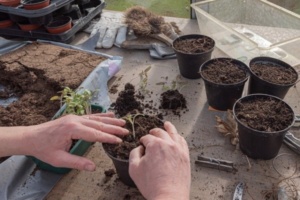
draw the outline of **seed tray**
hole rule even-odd
[[[43,25],[39,29],[31,31],[25,31],[21,30],[17,24],[15,24],[11,27],[5,28],[0,29],[0,36],[7,38],[12,38],[16,37],[21,38],[28,40],[34,40],[38,39],[42,40],[46,40],[65,43],[70,43],[74,38],[76,33],[84,28],[94,18],[98,17],[102,11],[106,4],[100,0],[92,0],[80,8],[73,5],[73,9],[69,13],[63,14],[72,18],[72,28],[64,33],[58,34],[49,34]],[[44,17],[46,17],[46,13],[44,13]]]
[[[20,5],[16,7],[12,7],[0,5],[0,12],[16,15],[26,17],[28,18],[39,17],[52,13],[57,10],[65,6],[69,6],[74,0],[51,0],[50,4],[46,7],[41,9],[33,10],[25,10],[21,4]]]

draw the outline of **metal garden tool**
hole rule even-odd
[[[300,139],[296,137],[289,131],[288,131],[284,138],[284,142],[287,146],[298,154],[300,155]],[[295,122],[293,126],[294,127],[298,127],[299,129],[300,125],[300,116],[298,113],[295,117]]]
[[[233,200],[242,200],[244,185],[244,183],[240,182],[236,187],[235,192],[234,190]]]
[[[225,160],[217,159],[203,156],[199,155],[196,160],[195,163],[201,166],[207,167],[229,172],[236,172],[237,170],[234,166],[233,162]]]

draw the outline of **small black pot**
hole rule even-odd
[[[9,14],[9,18],[14,22],[17,23],[21,23],[25,21],[28,21],[28,18],[21,16],[13,14]]]
[[[33,24],[45,25],[51,22],[53,19],[52,13],[45,15],[40,17],[28,18],[29,22]]]
[[[200,73],[205,85],[207,99],[209,106],[213,107],[213,108],[218,110],[225,111],[232,108],[236,100],[240,98],[242,95],[245,83],[248,80],[249,76],[249,71],[247,65],[240,61],[235,59],[229,58],[217,58],[206,61],[200,68]],[[241,69],[245,72],[246,76],[242,81],[236,83],[230,84],[225,84],[215,83],[207,79],[202,75],[202,71],[208,67],[209,67],[210,63],[214,62],[217,60],[229,60],[233,63],[238,65],[240,69]]]
[[[278,153],[283,142],[284,137],[288,130],[290,129],[294,122],[294,117],[289,126],[282,130],[274,132],[268,132],[256,130],[249,127],[245,125],[238,119],[236,110],[239,106],[239,104],[251,100],[259,98],[264,99],[271,98],[279,102],[283,102],[289,109],[293,116],[295,115],[291,107],[281,99],[277,97],[265,94],[253,94],[241,98],[235,103],[233,109],[233,113],[238,125],[239,141],[239,145],[242,152],[248,156],[254,159],[262,159],[266,160],[274,158]]]
[[[135,183],[134,182],[131,178],[129,174],[129,161],[127,160],[120,159],[113,156],[106,150],[106,144],[102,144],[103,148],[108,156],[112,159],[114,165],[119,178],[125,185],[132,187],[136,187]]]
[[[213,39],[204,35],[193,34],[189,35],[184,35],[177,38],[173,41],[173,48],[176,54],[179,67],[180,73],[183,77],[190,79],[197,79],[201,77],[199,73],[199,69],[202,64],[203,63],[211,58],[212,51],[214,50],[214,47],[209,50],[205,52],[199,53],[185,53],[177,50],[174,46],[175,43],[181,40],[190,39],[206,38],[213,41],[214,46],[215,44],[215,43]]]
[[[286,63],[280,60],[274,58],[268,57],[256,57],[256,58],[251,59],[249,64],[250,68],[250,74],[251,74],[248,87],[248,94],[260,93],[272,95],[276,96],[283,99],[291,86],[295,85],[296,81],[290,84],[284,85],[280,85],[269,82],[262,79],[252,72],[251,68],[251,64],[252,65],[256,63],[271,63],[275,65],[284,67],[293,70],[296,75],[298,80],[298,75],[296,71],[293,67]]]

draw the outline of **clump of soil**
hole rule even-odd
[[[144,136],[148,134],[151,129],[156,128],[160,128],[164,129],[163,120],[162,122],[163,116],[161,113],[157,113],[157,111],[152,105],[153,101],[148,101],[150,102],[144,104],[137,100],[137,95],[139,98],[141,94],[136,94],[134,86],[130,83],[126,83],[124,90],[120,92],[116,100],[117,101],[110,106],[115,112],[116,114],[125,119],[126,123],[125,128],[129,130],[129,135],[122,137],[123,142],[119,144],[103,144],[104,149],[111,155],[114,157],[127,160],[129,157],[130,151],[140,145],[141,145],[139,139]],[[178,90],[168,90],[161,95],[162,98],[160,108],[170,109],[174,112],[181,108],[186,108],[186,100],[182,94],[180,94]],[[145,111],[152,114],[150,115],[142,113]],[[177,111],[175,114],[180,115]],[[133,121],[134,126],[131,125]],[[156,113],[156,116],[152,115]]]
[[[161,94],[161,108],[166,109],[171,109],[186,108],[186,100],[184,96],[177,90],[167,90]]]
[[[220,60],[221,59],[217,59],[209,63],[209,65],[202,69],[201,74],[206,80],[216,83],[221,84],[228,84],[237,83],[243,81],[246,77],[247,75],[245,71],[240,68],[238,64],[233,63],[233,60],[228,59],[224,59]]]
[[[123,91],[120,92],[116,100],[116,102],[111,105],[111,107],[119,117],[122,117],[135,110],[138,110],[139,112],[143,112],[143,107],[141,103],[136,99],[135,92],[135,88],[132,84],[128,83],[126,83]]]
[[[115,102],[111,105],[111,109],[115,112],[118,117],[122,117],[126,122],[124,128],[129,129],[129,134],[125,136],[120,136],[122,142],[118,144],[113,144],[103,143],[103,147],[105,151],[114,162],[117,170],[120,169],[116,166],[121,164],[125,167],[128,167],[128,161],[130,153],[133,149],[141,145],[140,138],[148,134],[151,129],[156,128],[164,128],[164,124],[158,116],[162,117],[162,115],[158,115],[156,116],[152,115],[155,111],[152,106],[153,101],[145,102],[143,96],[143,94],[135,91],[135,87],[130,83],[126,83],[123,91],[119,92],[119,94]],[[128,185],[134,186],[133,182]],[[120,177],[122,181],[127,181],[123,179]],[[150,115],[144,113],[146,113],[152,113]],[[120,160],[126,161],[124,162]],[[143,101],[144,103],[140,102]]]
[[[199,38],[183,39],[175,41],[173,45],[174,47],[177,51],[190,54],[207,52],[207,51],[211,50],[214,46],[215,45],[214,40],[211,39],[211,38],[204,36]]]
[[[257,63],[253,63],[250,67],[253,73],[260,78],[264,80],[275,84],[282,85],[286,85],[295,83],[297,80],[297,75],[293,69],[284,67],[282,66],[271,63],[262,63],[258,62]]]
[[[289,107],[283,102],[276,99],[270,98],[258,98],[244,102],[238,102],[235,110],[237,118],[246,126],[256,130],[268,132],[280,131],[288,127],[293,122],[294,118],[293,113]]]
[[[111,177],[115,174],[116,174],[115,170],[113,169],[108,169],[110,170],[106,170],[104,173],[106,177]]]
[[[67,86],[75,90],[97,65],[107,58],[75,50],[68,49],[50,44],[36,43],[31,43],[17,50],[4,55],[0,57],[0,84],[7,88],[8,96],[14,95],[20,98],[6,107],[0,105],[0,126],[26,126],[39,124],[50,120],[58,110],[60,106],[59,101],[50,101],[50,98]],[[0,99],[4,100],[7,98],[7,94],[3,93]]]
[[[129,134],[123,137],[121,137],[123,141],[122,143],[118,144],[103,144],[104,149],[111,155],[114,157],[126,160],[128,160],[131,150],[141,145],[140,141],[140,138],[148,134],[151,129],[156,128],[162,128],[163,130],[163,122],[158,118],[154,116],[152,116],[141,114],[133,114],[132,113],[131,118],[133,121],[133,126],[132,124],[128,119],[124,119],[126,120],[125,128],[129,130]]]

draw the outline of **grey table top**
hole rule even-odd
[[[192,174],[191,195],[191,199],[232,199],[235,186],[240,182],[244,182],[246,186],[244,192],[244,199],[262,199],[271,192],[277,190],[278,186],[287,187],[295,192],[300,193],[299,165],[300,157],[284,145],[280,149],[279,156],[274,160],[267,160],[269,161],[248,159],[241,151],[230,143],[229,139],[221,135],[215,128],[216,123],[215,116],[224,117],[225,112],[215,111],[210,110],[207,103],[205,89],[202,79],[190,80],[182,78],[186,85],[181,89],[181,93],[186,97],[187,101],[188,111],[183,113],[179,117],[170,113],[163,118],[176,124],[177,129],[187,140],[190,150]],[[91,173],[74,170],[61,179],[47,197],[47,199],[143,199],[137,189],[125,186],[118,180],[116,175],[111,178],[106,178],[103,171],[113,168],[111,160],[107,157],[102,149],[101,144],[96,143],[92,146],[86,156],[95,161],[98,167],[96,171]],[[163,60],[157,60],[150,58],[148,50],[127,50],[114,47],[111,49],[99,49],[99,51],[110,55],[117,55],[123,57],[122,69],[109,83],[109,87],[115,86],[119,92],[124,88],[124,84],[128,82],[138,85],[140,72],[150,66],[152,67],[148,74],[148,82],[147,89],[154,92],[147,100],[153,100],[154,104],[158,104],[159,98],[159,94],[163,92],[161,86],[156,83],[166,81],[170,84],[179,74],[179,69],[176,59]],[[202,167],[195,165],[195,161],[199,154],[209,157],[232,161],[238,170],[236,173],[225,172],[221,170]],[[195,33],[199,33],[199,29],[196,20],[176,18],[167,18],[167,20],[175,21],[179,26],[184,34]],[[300,90],[298,83],[297,87],[292,87],[284,100],[293,108],[296,113],[300,111]],[[88,35],[80,32],[73,43],[77,44],[87,39]],[[227,57],[224,53],[217,49],[215,49],[212,57]],[[117,98],[117,94],[110,93],[110,97],[113,102]],[[294,129],[294,133],[300,138],[300,130]],[[245,86],[244,96],[246,93],[246,88]]]

